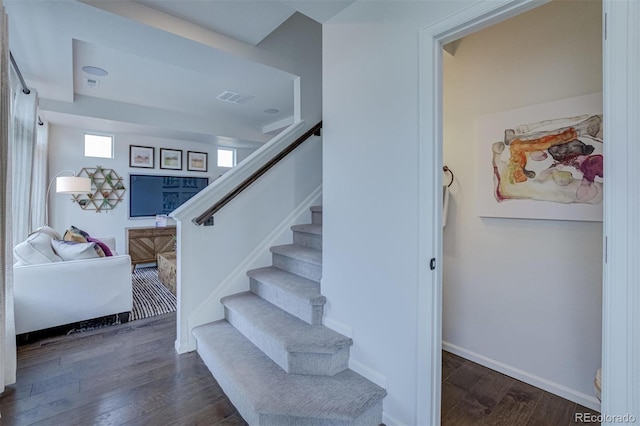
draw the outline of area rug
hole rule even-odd
[[[157,267],[145,267],[143,268],[136,268],[132,275],[133,289],[133,309],[129,320],[136,320],[172,312],[176,312],[176,297],[159,281]]]

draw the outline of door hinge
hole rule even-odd
[[[430,268],[431,270],[435,270],[436,266],[436,258],[431,258],[430,263]]]

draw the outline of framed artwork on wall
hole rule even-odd
[[[130,145],[130,167],[143,168],[154,168],[154,153],[155,149],[151,147]]]
[[[188,151],[188,156],[187,171],[200,171],[207,172],[208,168],[208,154],[201,152]]]
[[[603,134],[602,93],[595,93],[538,105],[534,105],[480,117],[478,123],[478,171],[477,204],[479,217],[491,217],[591,221],[602,221],[603,207]]]
[[[176,150],[170,149],[160,148],[160,168],[163,169],[182,170],[182,150]]]

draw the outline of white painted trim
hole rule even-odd
[[[294,122],[298,122],[302,121],[302,116],[301,109],[302,111],[301,98],[301,77],[296,77],[293,82],[294,86]],[[314,125],[315,123],[311,124]]]
[[[418,273],[417,304],[418,311],[417,362],[416,414],[417,424],[440,425],[441,395],[442,294],[442,198],[441,194],[442,180],[442,61],[442,45],[546,3],[548,0],[503,0],[477,3],[428,27],[421,29],[419,35],[419,160],[418,200],[420,221],[418,225],[419,246],[418,250],[420,262]],[[437,258],[435,274],[429,268],[430,258]]]
[[[192,351],[196,349],[196,342],[191,333],[194,328],[200,325],[219,320],[224,317],[220,299],[225,296],[249,289],[249,279],[246,275],[247,271],[264,265],[259,265],[259,260],[270,253],[270,247],[277,244],[284,234],[290,232],[290,227],[298,221],[322,196],[322,185],[320,185],[303,201],[246,257],[220,284],[217,288],[213,289],[209,295],[193,312],[187,319],[187,325],[189,340],[186,351]],[[176,350],[180,353],[184,352],[184,345],[177,343]]]
[[[514,378],[549,392],[597,411],[600,411],[600,403],[595,396],[595,388],[594,395],[588,395],[557,383],[493,359],[479,354],[456,345],[443,341],[442,344],[444,350]]]
[[[354,359],[353,354],[349,360],[349,368],[372,382],[385,389],[388,389],[388,380],[385,375],[362,363]],[[352,327],[341,322],[328,318],[323,318],[323,324],[324,326],[338,333],[355,340],[353,329]],[[394,424],[399,424],[398,422],[394,421]],[[389,424],[386,421],[385,424]]]
[[[174,341],[174,346],[176,351],[178,354],[182,354],[188,352],[189,352],[189,350],[188,346],[184,345],[182,345],[180,341],[177,338],[175,342]],[[197,348],[195,348],[191,350],[195,350]]]
[[[262,127],[262,133],[267,134],[278,131],[286,127],[291,126],[294,122],[294,117],[290,116],[272,123],[267,124]]]
[[[323,325],[328,328],[338,333],[350,338],[354,338],[353,328],[352,327],[338,321],[334,320],[330,318],[323,318]]]
[[[638,141],[640,130],[640,1],[603,0],[605,38],[603,46],[603,86],[604,140],[609,142],[604,144],[604,165],[606,176],[604,180],[604,217],[605,253],[603,297],[602,415],[609,416],[629,414],[640,420],[640,201],[638,165],[640,161],[640,148]],[[602,424],[614,424],[604,420]]]
[[[388,389],[388,380],[386,376],[381,373],[358,361],[353,360],[350,356],[349,364],[349,368],[384,389]]]
[[[405,424],[393,417],[389,414],[387,412],[383,411],[383,416],[382,414],[383,419],[383,423],[387,426],[402,426]]]

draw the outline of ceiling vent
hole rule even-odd
[[[245,104],[255,98],[252,96],[248,96],[242,95],[238,93],[230,91],[224,91],[215,98],[217,99],[226,102],[237,104]]]
[[[85,81],[88,87],[94,89],[92,88],[96,88],[100,86],[100,80],[92,77],[85,77]]]

